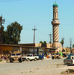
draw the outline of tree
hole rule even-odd
[[[60,43],[62,44],[62,51],[63,49],[64,39],[62,39]]]
[[[9,40],[8,35],[6,31],[3,31],[2,40],[3,45],[4,44],[8,44],[9,42]]]
[[[22,28],[22,26],[18,23],[15,21],[16,22],[12,23],[11,24],[7,26],[7,31],[5,33],[5,37],[7,37],[7,42],[6,40],[4,41],[8,44],[18,44],[18,43],[20,40],[20,35]]]
[[[43,43],[41,40],[39,43]]]
[[[42,42],[44,41],[40,41],[39,43],[48,43],[46,41]]]
[[[1,29],[1,25],[0,28],[0,43],[2,38],[2,42],[4,42],[3,37],[4,39],[4,27],[3,25]],[[2,32],[2,37],[1,35]]]
[[[49,43],[51,44],[51,40]]]
[[[45,40],[44,43],[47,43]]]
[[[74,43],[73,46],[74,48]]]

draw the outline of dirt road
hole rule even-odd
[[[63,59],[53,59],[55,60],[49,59],[43,59],[45,60],[32,61],[28,61],[30,62],[25,61],[21,63],[17,62],[11,63],[0,63],[0,75],[60,75],[61,72],[69,68],[74,68],[73,66],[67,66],[63,64]],[[66,75],[65,73],[64,75]]]

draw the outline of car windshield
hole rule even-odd
[[[31,56],[29,55],[28,55],[26,56]]]
[[[15,54],[18,55],[22,55],[20,54]]]
[[[10,54],[13,56],[15,56],[15,54]]]
[[[71,55],[72,57],[74,54],[74,53],[70,53],[67,58],[67,59],[71,59]]]
[[[74,53],[70,53],[70,55],[74,55]]]
[[[31,57],[33,55],[26,55],[29,57],[30,56]]]
[[[71,55],[68,55],[67,59],[71,59]]]
[[[29,56],[32,57],[32,55]]]
[[[34,56],[39,56],[37,55],[36,55]]]

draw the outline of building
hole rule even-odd
[[[59,44],[60,46],[59,41],[59,26],[60,22],[58,18],[58,4],[55,2],[53,5],[53,18],[51,24],[52,22],[53,30],[53,48],[56,49],[54,50],[59,52],[60,48],[59,50]]]

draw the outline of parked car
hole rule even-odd
[[[22,60],[26,60],[28,61],[31,60],[29,61],[34,60],[38,60],[39,58],[39,56],[35,55],[34,57],[33,54],[27,54],[27,56],[24,56],[23,55]]]
[[[65,59],[64,60],[64,64],[70,65],[74,65],[74,53],[70,53],[72,54],[69,54],[67,58]]]
[[[26,60],[26,56],[22,56],[22,61],[25,61]]]

